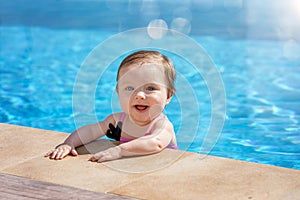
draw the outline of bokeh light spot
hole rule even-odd
[[[148,25],[147,30],[149,36],[153,39],[159,39],[163,38],[166,34],[168,30],[168,26],[166,22],[164,20],[160,19],[154,19],[156,20],[152,20]]]

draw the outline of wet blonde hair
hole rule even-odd
[[[117,77],[117,81],[118,83],[120,70],[123,68],[128,67],[133,64],[140,63],[141,65],[145,63],[153,63],[158,64],[164,68],[165,77],[167,81],[168,91],[168,97],[172,96],[175,92],[175,88],[174,84],[176,76],[176,72],[173,64],[171,60],[167,57],[159,52],[155,51],[146,50],[142,50],[133,53],[126,57],[121,63],[118,70]]]

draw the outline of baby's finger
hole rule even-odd
[[[61,150],[60,152],[59,150],[56,156],[56,160],[57,158],[58,160],[64,158],[64,151]]]
[[[88,161],[94,162],[98,160],[93,156],[91,158],[90,157]]]
[[[69,156],[70,151],[65,151],[62,153],[62,157],[60,158],[65,158],[68,154]]]
[[[101,156],[103,157],[99,158],[97,162],[99,163],[102,162],[109,161],[115,159],[113,157],[109,155],[104,155],[106,156]]]
[[[97,160],[99,161],[96,162],[100,163],[108,160],[107,159],[106,157],[103,157]]]
[[[58,153],[58,152],[57,148],[56,150],[54,150],[50,158],[53,159],[55,159]]]
[[[78,152],[74,149],[73,150],[72,148],[71,153],[73,156],[78,156]]]
[[[52,150],[48,152],[44,155],[44,157],[48,157],[56,150]]]
[[[93,155],[89,160],[89,161],[96,162],[100,159],[98,158],[101,158],[101,154],[96,154],[98,155]]]

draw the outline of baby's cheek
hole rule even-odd
[[[162,105],[158,104],[154,104],[156,105],[152,105],[149,110],[149,115],[150,119],[153,119],[160,115],[163,110],[163,109]]]
[[[120,105],[123,111],[127,113],[129,112],[129,101],[126,99],[120,99]]]

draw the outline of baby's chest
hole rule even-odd
[[[146,132],[141,132],[143,131],[139,132],[132,132],[134,131],[128,132],[122,131],[121,134],[121,136],[129,139],[134,139],[142,137],[146,135]]]

